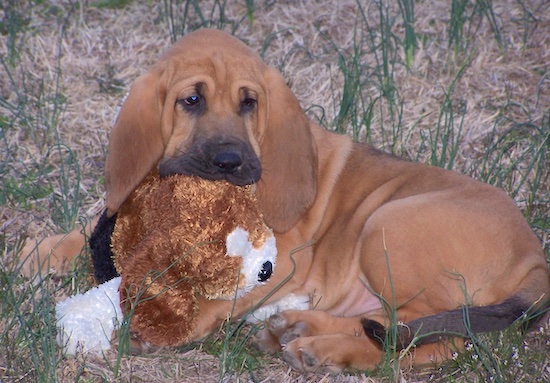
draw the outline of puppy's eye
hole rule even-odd
[[[176,100],[187,112],[198,113],[200,114],[204,109],[205,105],[203,97],[197,94],[193,94],[193,95],[183,98]]]
[[[243,100],[240,105],[240,109],[242,113],[246,113],[251,111],[254,110],[257,104],[257,102],[255,99],[251,98],[247,98]]]
[[[199,104],[200,102],[200,96],[196,95],[192,95],[192,96],[185,98],[181,101],[187,106],[194,106]]]

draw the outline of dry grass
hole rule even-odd
[[[379,48],[383,43],[377,1],[318,0],[314,1],[256,1],[252,19],[243,1],[228,1],[223,5],[225,28],[262,52],[265,61],[281,70],[305,109],[328,128],[338,129],[337,124],[347,72],[341,70],[339,59],[345,58],[348,70],[356,57],[361,87],[355,97],[372,102],[373,112],[369,126],[358,124],[359,129],[350,133],[387,150],[425,161],[444,146],[438,141],[430,151],[423,149],[424,141],[437,124],[448,93],[456,121],[451,130],[457,142],[457,156],[453,168],[496,183],[510,191],[533,224],[547,251],[550,247],[550,195],[547,170],[534,193],[529,182],[515,190],[524,172],[531,181],[534,176],[521,162],[504,182],[483,172],[480,162],[497,135],[510,135],[509,162],[526,150],[524,142],[548,135],[550,110],[550,6],[544,1],[494,0],[492,9],[499,23],[497,32],[485,18],[477,17],[479,29],[463,40],[464,50],[448,45],[450,2],[427,0],[415,3],[415,29],[419,44],[408,69],[401,44],[395,44],[390,76],[396,102],[381,96]],[[70,227],[79,219],[92,217],[102,208],[104,194],[102,174],[109,131],[117,107],[132,81],[151,66],[171,41],[164,2],[133,1],[117,9],[94,7],[94,1],[51,0],[37,6],[25,1],[5,3],[23,12],[25,26],[17,34],[16,69],[0,68],[0,97],[13,105],[21,104],[21,90],[25,90],[25,110],[15,111],[0,103],[2,200],[0,211],[1,238],[4,268],[24,237],[44,236]],[[385,380],[383,376],[372,378],[359,373],[339,376],[299,376],[277,358],[249,356],[255,368],[241,367],[233,375],[220,376],[219,359],[202,350],[206,345],[197,344],[193,349],[143,357],[122,357],[114,350],[101,357],[82,356],[60,360],[55,369],[59,381],[173,382],[184,381],[348,382]],[[433,372],[404,372],[397,378],[403,381],[479,381],[472,364],[470,369],[449,367]],[[2,382],[35,381],[33,370],[26,375],[18,360],[0,354],[0,378]],[[10,34],[5,28],[9,8],[0,8],[0,54],[7,60],[11,59]],[[55,299],[88,285],[86,277],[62,282],[51,281]],[[203,16],[220,22],[219,1],[200,1]],[[550,353],[550,345],[540,336],[530,343],[533,352]],[[403,37],[404,27],[398,16],[391,27],[392,36]],[[399,15],[397,2],[387,2],[388,14]],[[200,17],[191,11],[187,28],[194,28]],[[540,368],[548,380],[550,365],[546,359]],[[16,288],[25,289],[27,281],[17,279]],[[346,128],[354,125],[353,117],[345,117]],[[542,159],[542,167],[550,167],[549,159]],[[0,333],[6,334],[6,323],[0,325]],[[456,85],[449,95],[450,84],[456,79]],[[400,134],[390,133],[398,125]],[[377,36],[368,36],[369,27]]]

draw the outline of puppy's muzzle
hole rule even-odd
[[[250,145],[241,141],[228,143],[227,141],[213,140],[209,140],[198,144],[192,145],[188,151],[173,157],[165,158],[161,161],[159,168],[160,175],[163,177],[173,174],[195,175],[208,180],[226,180],[236,185],[240,186],[257,183],[261,177],[262,169],[261,164],[259,159]]]

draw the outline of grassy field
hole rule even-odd
[[[0,248],[0,382],[208,382],[212,381],[297,382],[313,381],[326,382],[550,382],[550,327],[547,322],[525,337],[515,328],[474,339],[448,363],[431,370],[412,371],[397,358],[390,358],[374,371],[352,371],[336,376],[298,375],[277,358],[256,353],[247,343],[249,329],[227,325],[200,344],[145,356],[129,356],[117,347],[101,356],[83,355],[66,358],[55,344],[54,302],[93,286],[87,254],[83,254],[71,275],[61,278],[51,275],[29,281],[19,276],[19,253],[24,240],[66,231],[98,214],[104,203],[103,169],[109,132],[116,109],[134,79],[154,63],[161,52],[184,33],[202,27],[214,27],[233,33],[258,51],[267,62],[281,71],[309,115],[328,129],[341,132],[397,155],[461,172],[504,189],[516,200],[550,258],[550,5],[545,0],[408,0],[224,1],[174,0],[152,1],[110,0],[0,0]]]

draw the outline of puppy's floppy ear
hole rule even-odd
[[[317,153],[310,129],[310,124],[298,101],[286,84],[283,77],[273,68],[268,68],[263,75],[267,85],[267,113],[266,124],[259,140],[262,165],[262,177],[258,184],[257,194],[260,207],[266,222],[272,229],[278,232],[284,232],[291,228],[311,205],[316,195]]]
[[[132,86],[129,94],[121,108],[111,132],[109,140],[109,150],[105,168],[105,175],[107,216],[112,216],[117,212],[120,206],[160,159],[164,151],[166,136],[171,133],[162,131],[161,120],[161,115],[166,95],[166,86],[162,78],[163,70],[156,68],[138,78]]]

